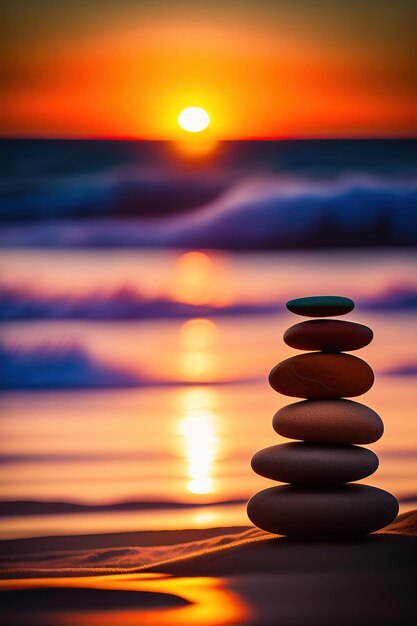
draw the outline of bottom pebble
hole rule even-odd
[[[287,485],[268,488],[254,495],[248,503],[247,510],[249,519],[258,527],[271,533],[288,536],[329,538],[367,534],[387,526],[395,519],[398,513],[398,502],[394,496],[383,490],[371,486],[348,484],[331,490],[319,489],[309,490]]]

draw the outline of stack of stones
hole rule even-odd
[[[271,446],[256,453],[252,460],[252,468],[258,474],[273,480],[289,484],[266,489],[256,494],[248,503],[248,516],[255,525],[272,533],[298,537],[332,537],[367,534],[385,526],[394,520],[398,512],[398,501],[389,493],[375,487],[350,483],[371,475],[378,468],[378,458],[372,451],[354,444],[368,444],[376,441],[383,435],[383,424],[378,414],[365,405],[346,399],[364,394],[373,386],[374,374],[369,365],[361,359],[343,352],[357,350],[369,344],[373,337],[372,329],[358,323],[329,319],[315,319],[295,324],[284,333],[284,342],[293,348],[312,352],[291,357],[277,364],[270,373],[269,382],[274,390],[284,395],[307,399],[283,407],[273,417],[273,426],[276,432],[284,437],[301,441]],[[316,318],[337,316],[349,313],[354,307],[353,300],[336,296],[319,296],[296,299],[287,303],[287,308],[295,314]]]

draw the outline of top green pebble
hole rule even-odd
[[[348,298],[340,296],[312,296],[310,297],[306,297],[294,299],[287,302],[286,306],[289,311],[298,315],[309,317],[318,317],[337,316],[346,314],[353,310],[354,306],[354,302]]]

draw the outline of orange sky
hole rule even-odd
[[[417,12],[407,0],[396,2],[340,2],[297,0],[293,2],[216,2],[210,3],[157,0],[150,2],[91,0],[68,2],[64,0],[21,0],[6,7],[0,132],[2,136],[89,137],[134,137],[150,139],[172,139],[181,135],[175,119],[182,108],[194,105],[206,108],[213,121],[206,133],[215,138],[271,137],[410,136],[417,132],[416,67],[413,51],[414,41],[411,27]]]

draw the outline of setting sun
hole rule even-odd
[[[189,132],[196,133],[200,132],[206,129],[210,122],[210,118],[207,112],[202,108],[193,106],[182,110],[178,117],[178,123],[181,128]]]

